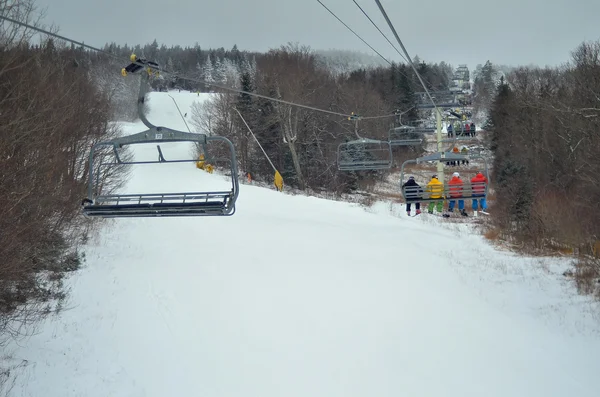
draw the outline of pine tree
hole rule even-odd
[[[146,58],[153,61],[158,61],[158,52],[159,46],[156,39],[154,39],[154,41],[150,45],[146,47]]]
[[[398,75],[395,80],[396,81],[395,94],[396,95],[395,106],[401,111],[405,111],[412,108],[410,111],[402,116],[402,124],[408,124],[408,122],[416,120],[418,116],[417,110],[414,108],[415,102],[414,91],[412,87],[411,81],[408,76],[410,68],[405,65],[399,65],[397,72]]]
[[[236,44],[234,44],[234,45],[230,52],[231,52],[231,59],[234,63],[236,65],[241,65],[242,61],[243,60],[242,55],[238,48]]]
[[[225,75],[224,64],[217,56],[213,64],[212,75],[212,77],[215,83],[219,84],[223,84],[225,80]]]
[[[210,54],[209,54],[203,66],[202,67],[202,79],[205,83],[206,87],[204,87],[208,90],[210,89],[209,84],[214,83],[213,72],[213,64],[211,60]]]
[[[251,160],[252,156],[251,148],[254,139],[247,130],[245,123],[235,115],[238,122],[238,130],[241,131],[240,136],[236,143],[240,147],[238,148],[240,159],[241,167],[244,172],[249,172],[253,175],[256,171]],[[257,125],[256,120],[257,109],[252,96],[246,93],[239,93],[237,100],[236,108],[242,115],[244,119],[253,132],[257,133],[256,128]],[[241,90],[247,92],[253,92],[254,90],[252,79],[248,71],[242,73],[240,80]]]

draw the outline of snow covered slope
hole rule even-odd
[[[226,397],[313,396],[436,396],[598,396],[600,341],[593,303],[577,295],[559,274],[565,265],[559,261],[528,259],[496,251],[466,226],[443,227],[425,216],[409,218],[390,204],[380,203],[369,212],[351,204],[286,194],[243,184],[234,217],[131,219],[111,220],[87,249],[87,266],[71,279],[71,308],[43,326],[39,334],[10,349],[16,359],[26,359],[29,365],[17,380],[14,396],[213,396]],[[197,170],[192,163],[135,169],[127,191],[169,189],[228,188],[227,178]],[[171,100],[164,92],[151,94],[149,119],[155,123],[186,130]],[[184,113],[198,96],[187,93],[172,93]],[[188,146],[174,143],[164,154],[188,155]],[[144,129],[140,123],[123,126],[130,134]],[[154,156],[156,148],[151,145],[136,154]]]

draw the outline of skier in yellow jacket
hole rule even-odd
[[[442,198],[444,188],[443,184],[437,179],[437,175],[433,175],[430,181],[427,185],[425,190],[429,193],[429,199],[441,199],[438,201],[430,201],[428,205],[428,213],[432,214],[435,206],[437,205],[437,210],[440,214],[443,210],[443,196]]]

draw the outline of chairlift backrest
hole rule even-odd
[[[400,127],[391,128],[388,133],[388,140],[391,146],[417,146],[422,145],[424,141],[423,132],[418,131],[416,127],[408,126],[398,126]]]

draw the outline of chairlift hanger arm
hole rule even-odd
[[[107,143],[109,144],[113,144],[117,147],[121,147],[125,145],[146,143],[159,142],[197,142],[205,145],[209,139],[205,134],[184,132],[175,130],[165,127],[153,127],[151,129],[134,134],[117,138]]]
[[[137,103],[138,113],[139,119],[150,129],[135,134],[115,139],[111,141],[115,146],[120,147],[124,145],[132,144],[156,142],[177,142],[188,141],[197,142],[203,144],[207,144],[207,138],[205,134],[193,133],[180,131],[165,127],[158,127],[151,123],[145,116],[143,106],[144,108],[146,94],[149,92],[149,81],[152,71],[159,71],[158,64],[140,59],[132,55],[132,61],[142,61],[148,66],[147,73],[141,73],[140,80],[140,85]],[[131,73],[138,73],[143,69],[136,69]]]

